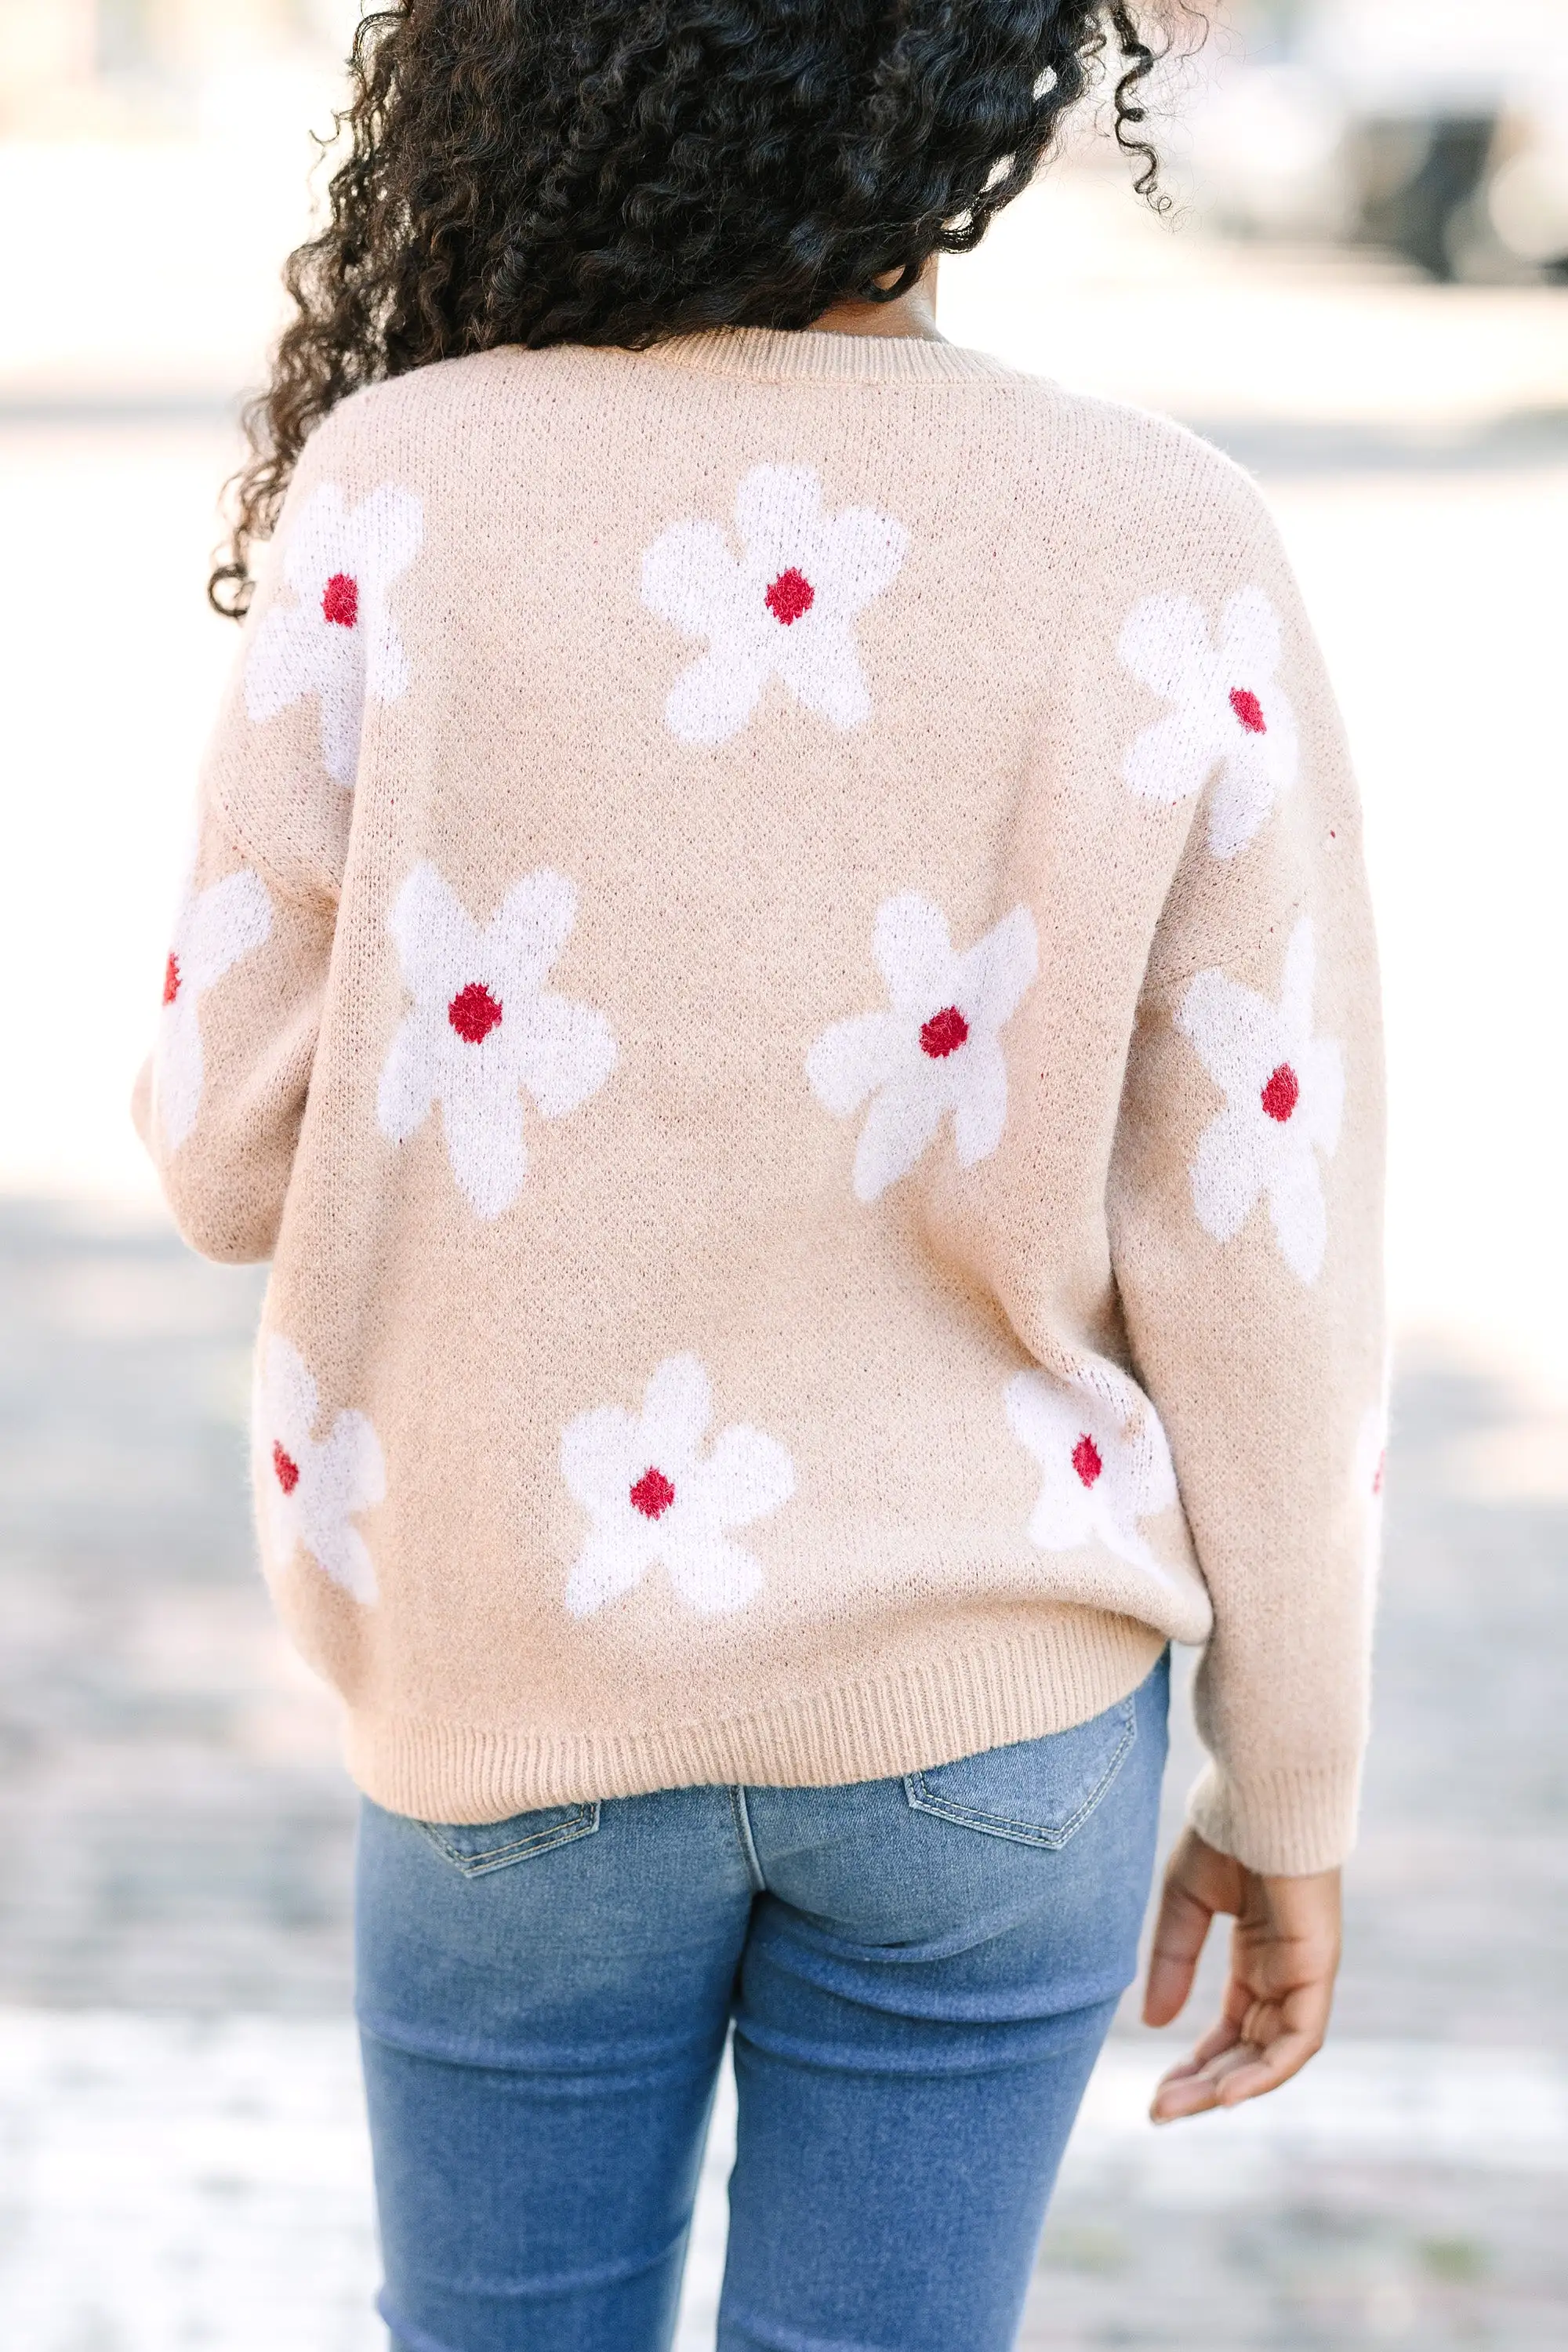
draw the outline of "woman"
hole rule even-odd
[[[1129,7],[1037,0],[406,0],[363,26],[331,226],[289,268],[295,298],[216,594],[246,610],[253,542],[277,531],[204,782],[200,841],[140,1116],[184,1231],[211,1255],[274,1261],[258,1358],[255,1466],[267,1570],[297,1641],[342,1694],[361,1790],[357,1978],[392,2332],[405,2352],[635,2352],[668,2344],[715,2070],[732,2024],[741,2113],[721,2347],[993,2352],[1013,2341],[1056,2164],[1134,1957],[1154,1845],[1170,1640],[1205,1643],[1198,1716],[1211,1759],[1166,1878],[1144,2012],[1176,2015],[1213,1915],[1237,1918],[1223,2018],[1159,2089],[1157,2119],[1256,2096],[1297,2071],[1325,2031],[1363,1738],[1372,1497],[1363,1463],[1380,1407],[1380,1076],[1373,951],[1342,735],[1274,529],[1246,478],[1179,429],[1013,373],[937,336],[934,269],[1028,182],[1112,42],[1120,136],[1152,175],[1135,98],[1152,58]]]

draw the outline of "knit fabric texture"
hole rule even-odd
[[[1196,1690],[1209,1767],[1191,1802],[1201,1833],[1256,1869],[1300,1874],[1337,1864],[1353,1834],[1381,1474],[1381,1045],[1360,818],[1339,721],[1275,529],[1247,478],[1173,424],[1068,394],[942,342],[735,330],[630,352],[503,350],[426,369],[347,400],[312,436],[289,494],[203,779],[199,834],[137,1115],[186,1238],[219,1260],[273,1260],[258,1357],[254,1465],[266,1572],[294,1639],[345,1700],[350,1768],[381,1805],[454,1823],[698,1781],[824,1785],[912,1770],[1084,1721],[1139,1685],[1167,1639],[1206,1645]]]

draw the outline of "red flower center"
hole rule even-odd
[[[1300,1081],[1290,1065],[1282,1063],[1273,1070],[1261,1091],[1261,1104],[1266,1116],[1281,1124],[1288,1122],[1295,1111],[1300,1097]]]
[[[1072,1452],[1071,1460],[1073,1468],[1086,1488],[1091,1487],[1101,1475],[1103,1468],[1102,1457],[1091,1436],[1085,1432],[1079,1437]]]
[[[1229,702],[1237,721],[1247,732],[1261,735],[1267,732],[1267,725],[1260,701],[1252,690],[1241,687],[1230,689]]]
[[[450,1002],[447,1013],[450,1025],[464,1041],[473,1045],[479,1045],[502,1020],[503,1007],[481,982],[472,982],[465,986]]]
[[[331,575],[326,583],[321,600],[322,614],[328,623],[351,629],[357,625],[359,593],[356,578],[342,572]]]
[[[809,611],[816,599],[816,590],[798,568],[791,566],[778,575],[765,591],[765,604],[781,625],[789,626]]]
[[[629,1499],[633,1507],[649,1521],[657,1521],[674,1503],[676,1496],[675,1486],[657,1466],[649,1466],[630,1488]]]
[[[178,993],[181,983],[180,967],[176,954],[171,950],[167,957],[163,982],[162,1002],[165,1006],[174,1003]]]
[[[921,1046],[925,1055],[933,1059],[946,1058],[960,1048],[969,1037],[970,1027],[965,1016],[956,1005],[950,1005],[935,1013],[922,1024],[920,1034]]]
[[[279,1486],[285,1495],[291,1495],[299,1483],[300,1472],[298,1464],[284,1449],[280,1443],[275,1443],[272,1448],[272,1465]]]

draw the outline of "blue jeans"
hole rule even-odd
[[[1169,1681],[1164,1659],[1137,1692],[1081,1727],[900,1778],[830,1789],[700,1787],[548,1809],[479,1828],[426,1825],[364,1805],[357,1875],[358,1996],[386,2280],[381,2309],[405,2352],[662,2352],[670,2343],[711,2095],[731,2021],[740,2108],[720,2352],[1002,2352],[1014,2342],[1050,2188],[1089,2073],[1134,1964],[1154,1846]]]

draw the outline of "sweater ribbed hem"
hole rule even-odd
[[[1015,376],[1017,373],[992,356],[937,339],[904,336],[857,336],[819,330],[785,331],[737,327],[672,338],[637,355],[639,359],[677,364],[709,374],[758,381],[805,381],[822,383],[934,382]]]
[[[1131,1620],[1085,1610],[1030,1635],[721,1719],[595,1735],[548,1735],[350,1711],[346,1735],[347,1766],[360,1789],[386,1811],[453,1824],[492,1822],[546,1805],[633,1795],[668,1788],[710,1784],[833,1786],[927,1769],[987,1748],[1045,1735],[1088,1720],[1139,1686],[1164,1648],[1163,1636]]]
[[[1194,1784],[1188,1800],[1187,1819],[1207,1843],[1259,1874],[1287,1876],[1308,1875],[1341,1866],[1355,1843],[1362,1763],[1358,1756],[1334,1764],[1258,1772],[1238,1782],[1211,1762]]]

